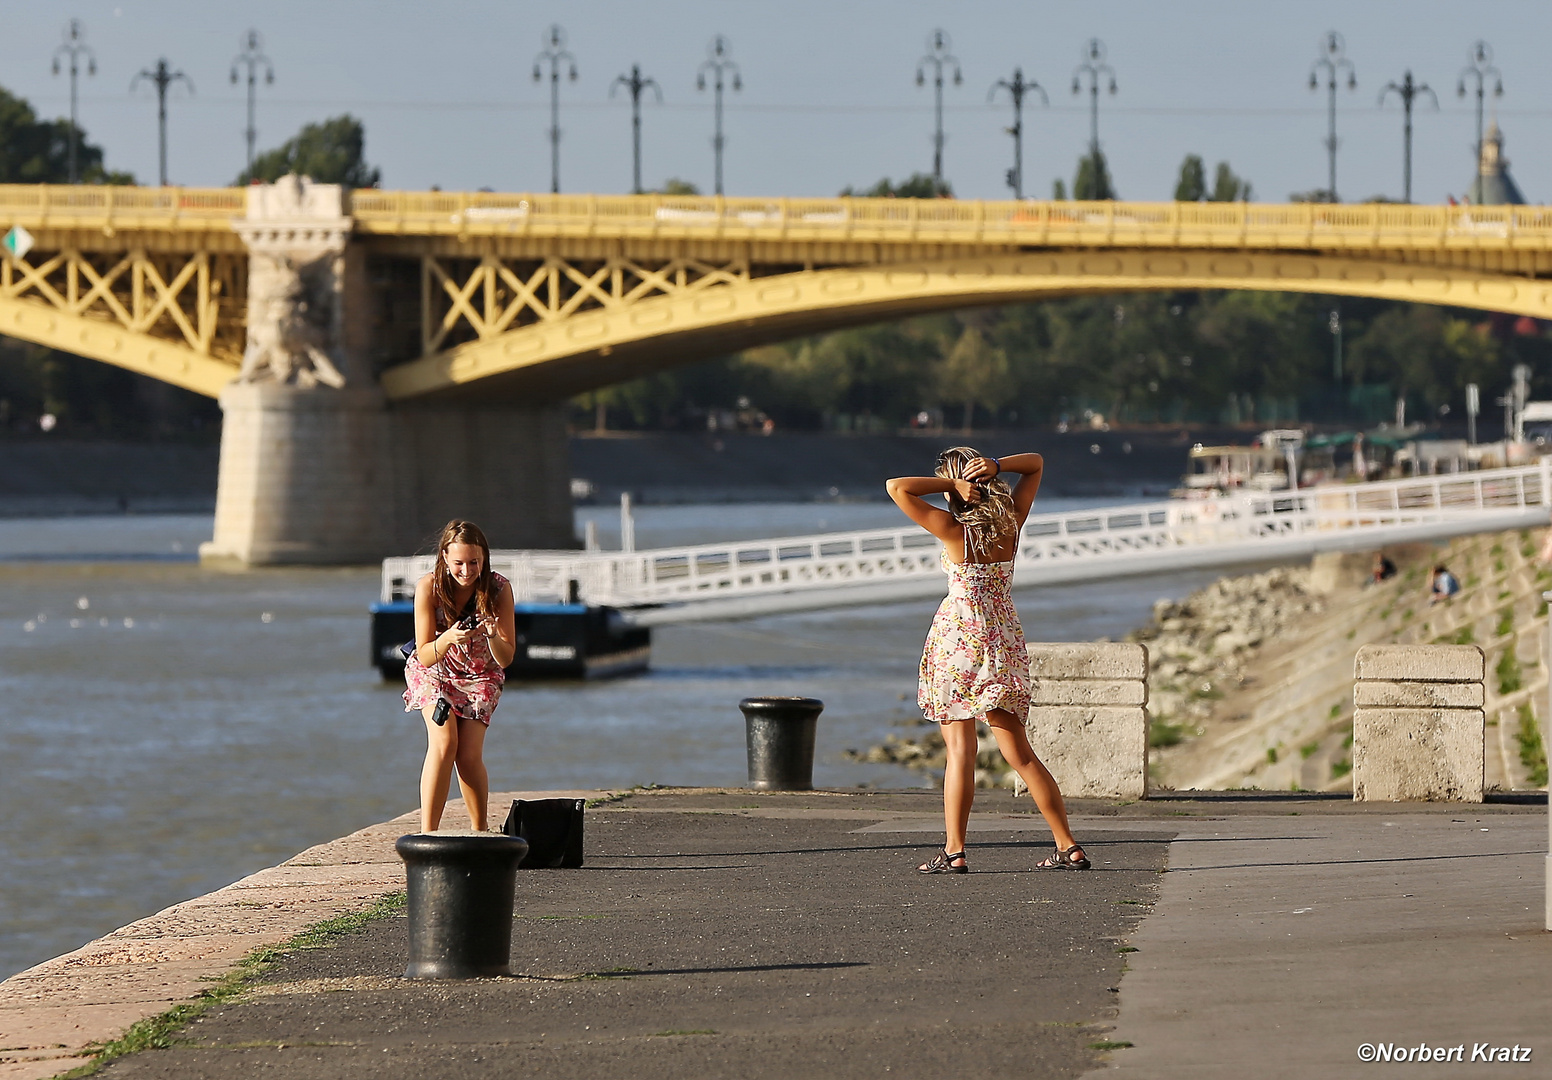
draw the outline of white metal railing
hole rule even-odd
[[[1196,500],[1177,500],[1029,517],[1021,536],[1015,584],[1077,580],[1264,559],[1546,523],[1552,500],[1552,457],[1536,465],[1458,474]],[[586,603],[638,609],[778,596],[810,598],[782,604],[786,608],[831,606],[862,590],[901,597],[942,589],[938,541],[921,529],[912,527],[734,542],[632,552],[492,551],[492,568],[510,579],[519,602],[556,602],[575,594]],[[433,567],[432,555],[384,560],[381,593],[383,601],[410,599],[416,579]]]

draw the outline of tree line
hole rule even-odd
[[[1285,293],[1218,291],[1139,293],[1073,298],[944,313],[825,334],[666,371],[575,398],[573,423],[580,428],[695,429],[731,423],[754,427],[769,417],[779,428],[883,432],[923,424],[964,429],[1069,423],[1274,425],[1308,421],[1368,425],[1395,419],[1397,399],[1405,401],[1407,421],[1463,423],[1466,383],[1479,384],[1484,403],[1505,392],[1516,363],[1532,367],[1532,394],[1552,395],[1552,344],[1534,321],[1412,304]]]

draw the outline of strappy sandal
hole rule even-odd
[[[1067,849],[1055,849],[1052,855],[1036,865],[1036,869],[1055,869],[1086,870],[1090,868],[1091,864],[1080,845],[1074,845]]]
[[[928,874],[941,874],[945,873],[960,874],[965,874],[969,872],[968,867],[965,863],[965,851],[949,854],[945,847],[929,862],[916,867],[919,873]],[[961,865],[952,865],[957,859]]]

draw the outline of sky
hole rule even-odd
[[[551,23],[563,26],[579,79],[561,83],[561,188],[569,192],[625,193],[631,186],[630,105],[610,84],[637,64],[661,85],[664,101],[643,103],[643,180],[649,188],[677,176],[710,191],[713,175],[711,92],[696,91],[696,73],[715,34],[726,36],[744,88],[727,96],[725,172],[728,195],[819,197],[932,168],[933,89],[915,85],[916,68],[934,28],[948,31],[964,83],[945,88],[945,175],[961,198],[1010,198],[1003,176],[1012,162],[1011,107],[1005,95],[988,104],[990,87],[1018,67],[1048,90],[1050,106],[1025,99],[1025,194],[1047,198],[1058,175],[1069,184],[1088,137],[1088,95],[1073,96],[1070,83],[1090,37],[1103,41],[1118,89],[1100,102],[1100,136],[1120,198],[1169,199],[1184,155],[1229,162],[1265,202],[1326,185],[1326,92],[1307,88],[1324,33],[1340,31],[1359,86],[1338,92],[1338,191],[1346,201],[1402,194],[1402,111],[1394,96],[1381,108],[1379,92],[1409,70],[1436,90],[1440,109],[1420,101],[1415,117],[1413,200],[1434,203],[1464,192],[1474,173],[1475,98],[1458,99],[1455,84],[1478,38],[1490,43],[1505,91],[1495,103],[1512,172],[1531,203],[1552,197],[1552,4],[1544,0],[1172,0],[1115,0],[1086,4],[973,0],[952,4],[902,0],[503,0],[221,0],[0,0],[0,83],[48,116],[69,115],[68,76],[50,73],[68,19],[80,18],[98,70],[79,82],[79,121],[115,167],[154,183],[157,173],[156,101],[148,85],[129,90],[134,75],[164,57],[195,84],[174,89],[169,103],[169,182],[197,186],[228,185],[245,165],[245,88],[228,80],[246,30],[259,30],[276,77],[259,88],[259,149],[274,147],[306,123],[349,112],[365,122],[367,159],[381,168],[385,189],[549,190],[549,86],[532,81],[533,65]]]

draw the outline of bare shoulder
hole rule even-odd
[[[433,574],[428,572],[420,577],[416,582],[415,591],[415,595],[417,599],[430,596],[433,588]]]

